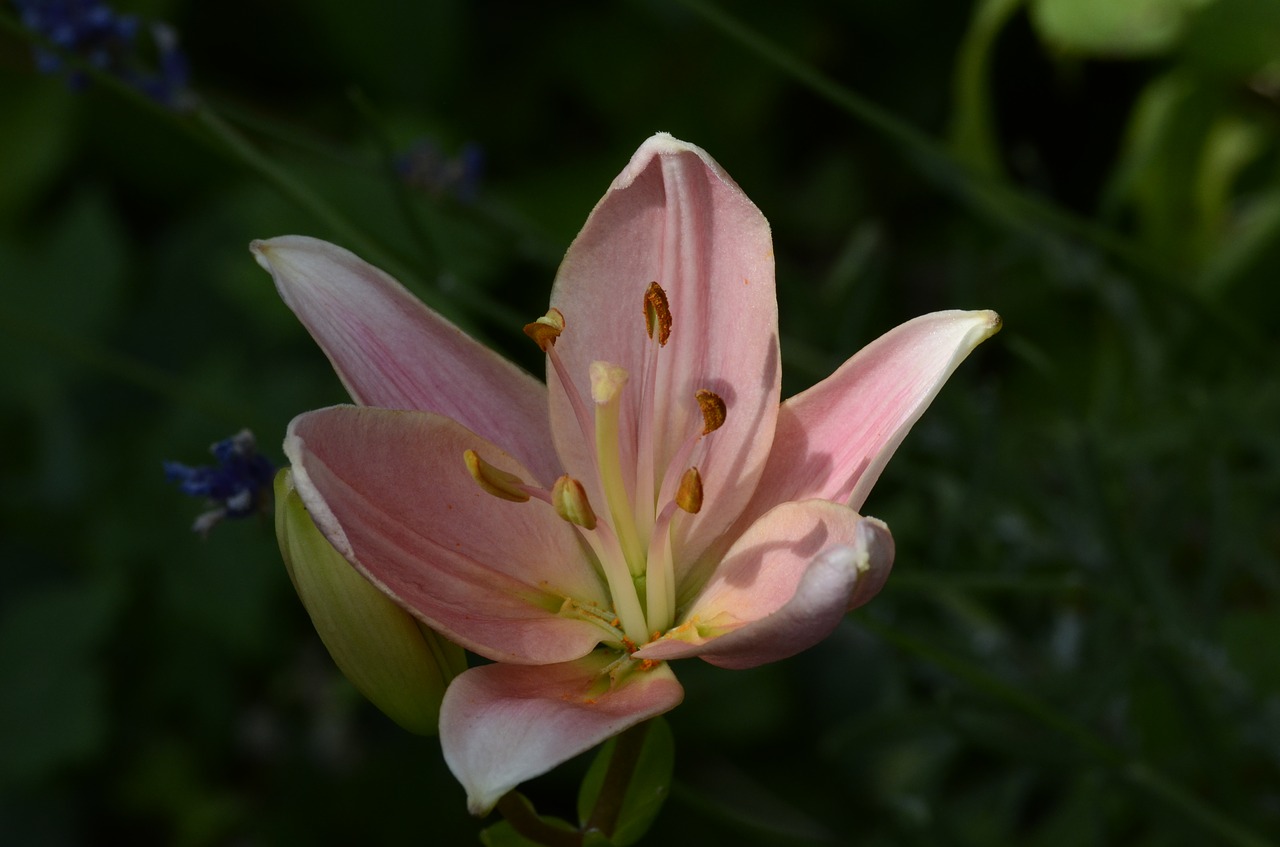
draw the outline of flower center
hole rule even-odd
[[[547,491],[488,464],[472,450],[463,455],[470,472],[483,489],[496,497],[521,502],[535,497],[551,504],[560,517],[572,524],[589,547],[608,586],[625,646],[633,649],[673,626],[675,618],[675,586],[671,536],[680,513],[697,514],[703,503],[702,479],[690,460],[700,440],[723,425],[727,410],[721,397],[704,388],[694,393],[704,424],[679,445],[660,474],[656,472],[659,450],[655,395],[660,352],[671,336],[672,321],[665,291],[654,281],[644,293],[643,310],[648,344],[638,387],[625,367],[604,361],[592,361],[588,370],[590,408],[554,346],[566,327],[565,316],[555,308],[525,327],[525,332],[547,354],[550,367],[555,370],[585,443],[591,445],[592,470],[605,501],[605,513],[596,513],[581,482],[565,474]],[[639,391],[636,425],[634,491],[628,488],[623,470],[621,411],[626,391]]]

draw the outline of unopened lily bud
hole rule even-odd
[[[553,506],[559,516],[571,523],[589,530],[596,529],[596,517],[581,483],[566,474],[557,479],[552,489],[551,496]]]
[[[421,624],[365,579],[320,533],[295,489],[291,472],[285,469],[275,477],[276,532],[283,559],[293,585],[316,630],[339,669],[361,693],[402,728],[421,735],[436,735],[441,701],[447,685],[467,666],[462,649]]]

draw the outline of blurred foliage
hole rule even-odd
[[[267,521],[225,524],[204,543],[187,529],[200,508],[163,483],[162,460],[203,461],[207,445],[249,425],[269,453],[295,412],[343,400],[341,387],[245,250],[249,239],[295,232],[336,239],[390,268],[446,315],[533,370],[541,367],[518,325],[542,311],[559,254],[638,142],[660,128],[709,149],[771,219],[775,239],[787,394],[818,380],[874,335],[919,312],[956,307],[998,309],[1007,329],[966,363],[900,451],[866,507],[894,528],[899,569],[882,596],[818,648],[781,664],[739,673],[681,662],[687,702],[669,716],[676,743],[674,788],[646,843],[1022,845],[1257,843],[1280,827],[1280,357],[1271,338],[1280,308],[1280,9],[1270,0],[1147,0],[1127,6],[1068,0],[732,3],[752,42],[691,0],[555,4],[121,1],[120,7],[177,28],[202,108],[171,114],[96,81],[80,92],[37,72],[16,26],[0,29],[0,525],[0,842],[16,844],[227,844],[477,843],[478,832],[433,740],[407,736],[360,699],[332,666],[291,590]],[[485,168],[474,201],[397,182],[394,156],[427,141],[446,158],[478,144]],[[541,811],[569,819],[585,759],[525,787]]]

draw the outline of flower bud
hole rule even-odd
[[[288,574],[320,637],[342,673],[369,700],[404,729],[422,735],[436,735],[440,704],[447,686],[466,666],[463,650],[421,624],[374,586],[331,546],[313,522],[293,484],[292,473],[286,468],[275,479],[277,538]]]

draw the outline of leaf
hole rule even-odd
[[[949,131],[951,148],[959,158],[980,172],[994,176],[1002,173],[995,121],[991,104],[990,68],[993,46],[1006,24],[1022,4],[1022,0],[982,0],[976,5],[958,55],[953,75],[951,125]]]
[[[1040,36],[1056,48],[1068,53],[1097,54],[1120,57],[1146,56],[1160,54],[1172,48],[1181,37],[1189,14],[1211,0],[1127,0],[1121,3],[1110,0],[1036,0],[1031,5],[1031,20]]]
[[[587,828],[600,813],[601,794],[609,775],[610,767],[620,745],[639,744],[640,748],[635,757],[634,767],[626,786],[617,819],[606,843],[624,847],[638,841],[651,826],[670,791],[674,762],[674,737],[667,722],[660,716],[627,733],[645,732],[639,741],[625,734],[606,743],[597,755],[583,780],[578,797],[578,812],[582,827]],[[591,838],[601,835],[597,829],[588,829],[585,844],[593,843]],[[603,802],[611,802],[611,798],[605,797]]]

